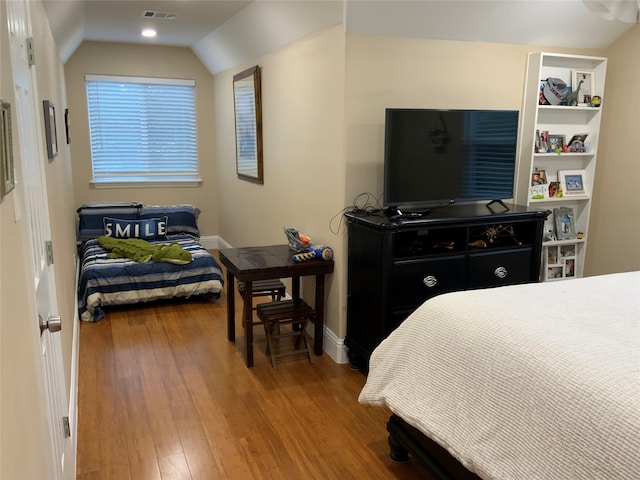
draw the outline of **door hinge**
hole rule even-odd
[[[47,259],[47,264],[51,266],[54,262],[53,252],[52,241],[51,242],[50,240],[45,242],[45,246]]]
[[[68,416],[63,416],[65,417],[62,417],[64,432],[65,438],[70,437],[71,435],[70,425],[69,418]]]
[[[28,62],[29,67],[30,66],[35,65],[35,52],[34,41],[33,37],[30,37],[26,39]]]

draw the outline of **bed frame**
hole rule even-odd
[[[403,461],[411,454],[424,462],[434,473],[434,478],[447,479],[512,478],[639,478],[640,464],[637,447],[640,436],[640,413],[638,407],[638,305],[640,301],[640,270],[573,279],[561,282],[545,282],[449,293],[433,297],[419,307],[375,349],[371,357],[366,381],[358,399],[361,404],[389,408],[393,414],[387,423],[391,459]],[[542,315],[538,308],[522,308],[533,299],[543,299],[546,310],[560,315]]]
[[[410,453],[419,459],[441,480],[481,480],[478,476],[468,470],[441,446],[394,414],[392,414],[387,423],[387,430],[389,434],[388,441],[390,449],[390,458],[397,462],[407,462]]]

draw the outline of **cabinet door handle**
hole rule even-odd
[[[423,282],[426,287],[431,288],[435,287],[438,281],[436,277],[431,275],[428,275],[423,278]]]
[[[500,266],[501,267],[497,267],[494,271],[494,275],[499,278],[501,279],[506,277],[508,274],[506,267]]]

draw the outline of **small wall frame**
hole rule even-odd
[[[12,123],[11,116],[11,107],[10,103],[0,100],[0,163],[1,167],[0,174],[0,195],[4,196],[11,192],[15,187],[15,180],[13,150]]]

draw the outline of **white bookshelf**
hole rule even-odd
[[[545,233],[552,232],[555,238],[543,242],[541,280],[553,280],[578,277],[583,275],[596,163],[598,159],[598,145],[602,110],[606,105],[604,94],[607,58],[550,53],[529,54],[525,83],[524,99],[521,114],[519,159],[516,183],[516,203],[552,211],[545,224]],[[559,78],[572,87],[574,71],[593,72],[593,96],[600,96],[602,104],[599,108],[590,106],[539,105],[540,84],[549,77]],[[543,193],[530,191],[533,172],[544,170],[546,174],[547,187],[553,182],[560,182],[558,171],[582,172],[582,193],[572,195],[566,184],[560,184],[563,196],[549,196],[544,187],[540,188]],[[551,136],[563,135],[567,143],[576,134],[587,134],[584,152],[554,152],[536,151],[536,135],[546,131]],[[580,238],[558,239],[553,210],[560,207],[572,208],[576,235],[580,232]],[[570,252],[573,247],[574,255],[560,255],[560,249],[563,253]]]

